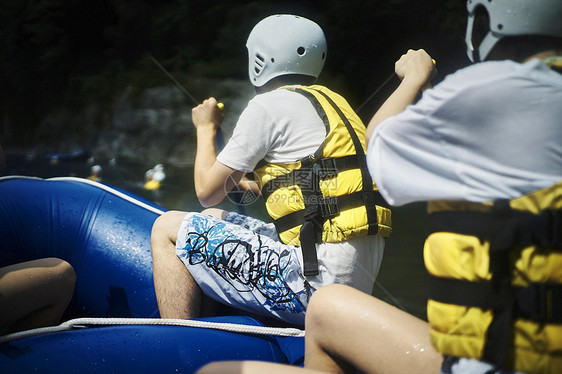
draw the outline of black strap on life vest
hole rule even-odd
[[[498,298],[498,290],[489,282],[471,282],[457,279],[445,278],[431,276],[429,298],[439,302],[464,306],[495,310],[505,307],[506,303],[510,302],[510,297]],[[537,322],[552,323],[562,323],[562,284],[532,283],[525,287],[511,286],[515,301],[514,308],[514,315],[519,318],[529,319]],[[506,293],[499,292],[503,297]]]
[[[429,298],[443,303],[477,307],[493,310],[493,320],[488,328],[482,360],[501,365],[504,361],[507,353],[513,318],[517,317],[530,319],[540,322],[562,322],[562,284],[531,284],[526,287],[515,287],[511,283],[510,255],[521,249],[533,245],[552,250],[562,250],[562,210],[545,210],[537,214],[511,209],[508,200],[496,201],[491,212],[467,212],[449,211],[435,212],[430,215],[428,224],[429,234],[437,232],[448,232],[474,236],[490,243],[490,270],[492,277],[491,282],[472,282],[431,276],[429,284]]]
[[[383,198],[373,192],[373,182],[367,168],[366,157],[360,140],[348,119],[335,102],[328,95],[318,90],[314,91],[323,96],[333,108],[346,126],[355,148],[355,155],[338,158],[323,158],[324,141],[313,154],[300,160],[302,167],[283,176],[272,179],[263,186],[262,191],[263,196],[267,199],[273,191],[283,186],[298,185],[302,191],[305,209],[273,221],[279,234],[289,228],[302,225],[299,234],[304,265],[304,276],[314,276],[319,274],[316,250],[316,243],[321,243],[323,226],[325,221],[337,215],[343,208],[365,205],[367,212],[367,218],[369,227],[368,234],[373,235],[378,232],[378,224],[376,208],[376,202]],[[353,168],[360,168],[362,179],[362,190],[359,194],[352,197],[341,196],[337,197],[323,197],[319,181],[335,177],[341,171],[348,170]],[[309,99],[322,120],[326,128],[326,135],[330,130],[330,125],[327,114],[315,95],[306,90],[298,88],[294,91]]]
[[[358,158],[362,179],[362,189],[364,193],[364,204],[366,208],[367,218],[369,227],[368,234],[371,235],[376,235],[378,231],[378,224],[376,206],[372,193],[373,187],[373,181],[368,170],[366,156],[359,138],[348,119],[336,103],[325,93],[317,90],[330,104],[340,117],[345,125],[350,135],[354,145],[357,156],[363,156]]]
[[[323,158],[316,161],[312,166],[315,172],[321,180],[325,180],[333,178],[338,175],[339,172],[359,168],[360,162],[358,158],[362,156],[352,155],[335,158]],[[303,179],[307,178],[307,174],[311,172],[310,170],[305,170],[301,169],[296,169],[286,174],[276,177],[265,183],[261,190],[263,198],[267,200],[271,194],[271,193],[280,188],[287,187],[300,184]]]
[[[363,205],[365,200],[363,191],[358,191],[347,195],[337,196],[320,197],[318,204],[320,212],[323,218],[332,218],[336,216],[342,211],[359,207]],[[296,226],[301,225],[304,220],[305,210],[299,210],[281,217],[273,222],[280,233]],[[369,191],[373,194],[372,198],[377,206],[388,207],[388,205],[378,191]]]

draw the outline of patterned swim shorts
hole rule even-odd
[[[315,290],[304,277],[297,253],[298,247],[284,244],[277,240],[277,234],[274,226],[253,218],[230,212],[224,220],[198,213],[190,213],[186,215],[179,230],[176,246],[176,254],[180,258],[206,295],[222,303],[253,313],[269,317],[273,317],[295,324],[304,324],[304,318],[309,299]]]

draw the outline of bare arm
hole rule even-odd
[[[209,98],[192,110],[192,118],[197,134],[197,147],[194,170],[194,181],[196,194],[201,204],[205,207],[209,207],[220,203],[231,189],[237,184],[244,175],[244,172],[235,170],[222,164],[216,160],[217,150],[216,151],[215,140],[217,130],[223,118],[223,114],[217,105],[217,101],[213,98]]]
[[[375,114],[368,124],[366,135],[367,144],[376,126],[386,119],[400,113],[409,105],[413,103],[420,91],[429,79],[434,69],[434,64],[430,56],[423,50],[410,50],[395,63],[395,71],[397,75],[401,80],[401,84],[384,103]]]
[[[261,195],[261,191],[257,182],[251,179],[250,179],[246,176],[244,176],[239,182],[238,187],[246,191],[250,191],[256,195]]]

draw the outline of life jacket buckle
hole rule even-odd
[[[332,218],[340,214],[340,208],[337,196],[329,196],[322,198],[319,205],[320,211],[322,218]]]
[[[336,162],[334,158],[323,158],[314,163],[313,169],[317,176],[321,179],[328,179],[333,178],[337,176],[339,171],[338,170]]]
[[[554,284],[531,284],[526,287],[521,289],[517,298],[517,305],[520,315],[524,318],[528,318],[540,322],[562,322],[562,285]]]

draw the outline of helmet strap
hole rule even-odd
[[[490,31],[485,37],[480,44],[477,49],[477,56],[480,61],[485,61],[488,56],[494,47],[502,38],[501,36],[497,35]]]

